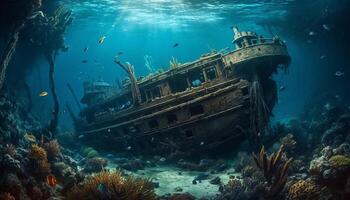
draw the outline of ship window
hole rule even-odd
[[[150,120],[152,121],[148,121],[150,122],[148,123],[150,128],[153,129],[158,127],[159,125],[159,124],[157,120]]]
[[[217,77],[216,68],[214,67],[212,67],[207,69],[206,68],[205,72],[207,76],[208,80],[211,80],[209,81],[216,79]]]
[[[197,105],[190,107],[190,110],[189,108],[191,116],[199,115],[200,114],[204,113],[204,110],[202,105]]]
[[[183,76],[177,76],[179,77],[175,77],[169,81],[169,85],[171,89],[172,93],[181,92],[186,90],[189,86],[188,86],[186,78]]]
[[[177,121],[177,117],[176,114],[171,114],[167,115],[168,124],[169,123],[173,123]]]
[[[153,99],[157,97],[160,97],[161,95],[160,88],[158,87],[153,87],[153,88],[146,91],[146,95],[147,95],[149,99]]]
[[[161,95],[160,88],[158,87],[154,87],[152,90],[152,94],[153,98],[160,97]]]
[[[192,131],[193,130],[186,130],[185,133],[186,138],[192,138],[194,135]]]
[[[195,70],[195,71],[189,74],[189,78],[191,86],[193,87],[197,87],[201,85],[204,81],[204,77],[203,72],[199,70]]]

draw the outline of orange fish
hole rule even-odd
[[[57,179],[52,175],[48,175],[46,178],[47,183],[51,186],[54,187],[57,185]]]

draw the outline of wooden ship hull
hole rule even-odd
[[[132,65],[125,66],[118,61],[115,61],[127,71],[130,77],[130,82],[120,89],[116,94],[101,98],[101,94],[106,94],[87,87],[82,102],[89,105],[81,111],[79,118],[75,118],[75,127],[81,141],[96,148],[111,149],[117,151],[130,151],[143,154],[172,155],[193,155],[197,153],[211,153],[231,150],[246,139],[255,141],[261,136],[261,132],[268,122],[273,107],[277,99],[277,91],[275,82],[271,79],[271,75],[277,71],[279,67],[286,67],[290,61],[286,45],[279,39],[267,40],[251,32],[239,32],[234,28],[236,50],[228,53],[214,53],[203,56],[197,61],[180,65],[174,62],[170,70],[138,80],[134,76]]]

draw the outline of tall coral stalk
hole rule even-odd
[[[267,154],[264,147],[262,147],[260,152],[258,156],[254,153],[252,155],[254,161],[258,168],[262,170],[264,176],[268,183],[269,187],[267,192],[267,196],[270,197],[276,197],[283,189],[287,181],[288,174],[287,174],[289,166],[292,161],[292,158],[291,158],[284,162],[281,161],[282,155],[284,151],[284,145],[281,145],[277,153],[274,153],[269,156]]]
[[[49,85],[53,99],[54,103],[53,111],[52,112],[52,118],[49,125],[49,130],[52,134],[53,133],[56,131],[58,123],[58,119],[59,107],[58,97],[56,92],[54,76],[55,68],[54,57],[55,59],[55,53],[53,52],[49,53],[47,53],[46,56],[47,59],[50,67],[49,72]]]

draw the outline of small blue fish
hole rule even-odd
[[[316,34],[316,32],[310,31],[309,34],[311,36],[315,36]]]
[[[339,77],[344,76],[345,73],[341,71],[337,71],[336,73],[335,71],[335,76]]]
[[[285,86],[280,86],[279,91],[284,91],[286,89]]]
[[[323,29],[324,29],[328,31],[330,31],[330,27],[326,24],[324,24],[322,25]]]

